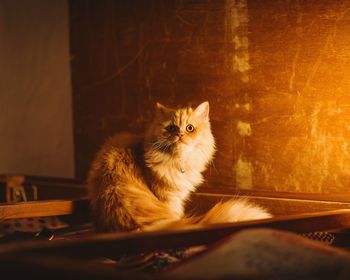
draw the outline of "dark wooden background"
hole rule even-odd
[[[155,102],[159,101],[169,106],[179,106],[198,103],[206,100],[210,101],[212,126],[218,145],[218,151],[215,161],[206,174],[207,179],[204,187],[235,193],[239,190],[266,190],[296,192],[325,193],[347,192],[350,181],[350,77],[350,1],[288,0],[187,0],[128,0],[75,0],[70,2],[70,37],[73,92],[76,175],[80,180],[85,178],[88,166],[98,148],[107,137],[115,132],[125,130],[140,132],[149,118]]]

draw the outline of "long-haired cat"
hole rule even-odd
[[[138,137],[127,134],[119,134],[108,140],[98,153],[91,166],[88,178],[88,183],[92,214],[96,229],[100,231],[116,231],[149,230],[161,228],[175,228],[180,225],[193,224],[206,224],[241,221],[255,219],[268,218],[272,216],[261,207],[254,205],[245,200],[239,200],[233,199],[216,205],[203,216],[184,217],[184,204],[189,196],[203,181],[202,173],[213,158],[215,150],[215,142],[211,130],[209,118],[209,102],[204,102],[194,109],[190,107],[178,109],[170,109],[158,103],[155,116],[153,121],[144,137]]]

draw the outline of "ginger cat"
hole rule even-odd
[[[155,116],[144,137],[139,137],[124,133],[116,135],[108,140],[99,151],[90,168],[88,179],[88,184],[93,220],[98,231],[124,231],[175,228],[181,225],[192,224],[209,224],[268,218],[272,216],[265,210],[245,200],[239,199],[232,199],[223,203],[218,203],[204,215],[191,217],[184,216],[184,205],[189,196],[203,181],[202,173],[213,158],[215,151],[215,142],[211,130],[209,118],[209,102],[204,102],[194,109],[190,107],[175,109],[168,108],[158,103]]]

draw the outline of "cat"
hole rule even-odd
[[[189,196],[203,181],[202,173],[213,158],[216,149],[209,118],[209,102],[203,102],[194,109],[190,107],[175,109],[168,108],[157,102],[155,116],[144,137],[123,133],[111,137],[100,149],[91,165],[87,180],[88,185],[92,218],[97,231],[131,231],[138,230],[145,231],[158,229],[175,228],[184,225],[220,223],[269,218],[272,216],[263,208],[241,199],[233,199],[217,204],[205,214],[201,216],[186,217],[184,213],[185,203]]]

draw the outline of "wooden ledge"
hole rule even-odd
[[[161,231],[138,233],[120,233],[98,234],[88,237],[73,240],[47,241],[38,241],[9,244],[4,245],[0,247],[0,255],[17,252],[24,253],[44,254],[84,258],[92,258],[101,256],[110,257],[116,257],[125,254],[130,254],[165,249],[203,245],[211,243],[244,229],[263,228],[268,228],[282,230],[286,230],[299,233],[304,233],[316,231],[324,231],[345,229],[350,227],[350,209],[344,209],[342,210],[337,210],[314,213],[285,216],[270,219],[226,224],[220,224],[208,226],[185,227],[175,231]]]
[[[51,200],[35,201],[15,203],[0,203],[0,219],[4,220],[5,219],[21,218],[34,217],[53,216],[70,215],[79,212],[83,212],[88,213],[88,200],[83,198],[78,200]]]

